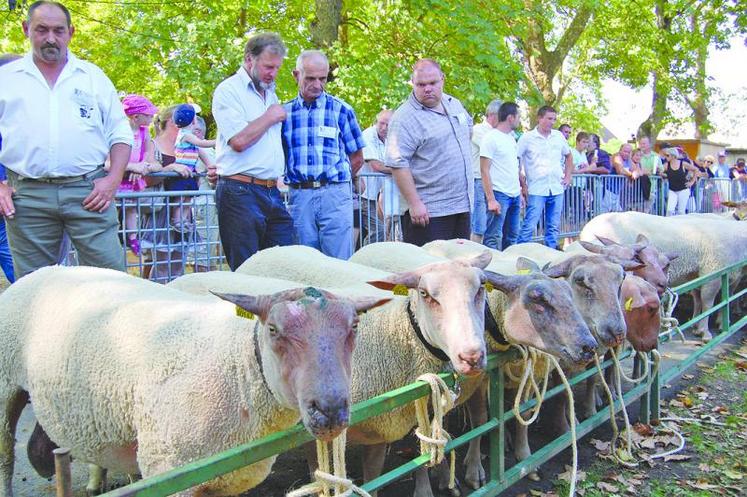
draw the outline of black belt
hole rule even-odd
[[[292,183],[288,184],[289,188],[294,189],[314,189],[322,187],[328,185],[329,181],[325,179],[320,180],[303,182],[297,183]]]

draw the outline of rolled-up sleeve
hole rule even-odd
[[[247,126],[248,122],[239,111],[241,108],[241,103],[238,95],[233,92],[231,87],[224,83],[219,85],[214,92],[212,104],[212,113],[217,125],[218,132],[224,137],[226,142],[235,136]]]
[[[395,168],[411,168],[410,162],[416,150],[416,142],[413,138],[411,133],[403,119],[397,119],[395,115],[391,122],[387,133],[385,163],[388,167]]]
[[[341,113],[341,132],[346,153],[350,155],[364,148],[366,145],[354,111],[351,107],[343,106]]]
[[[102,72],[98,75],[100,92],[99,103],[105,138],[110,149],[116,143],[121,143],[132,146],[133,144],[133,133],[114,86],[107,76]]]

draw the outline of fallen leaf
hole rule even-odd
[[[686,397],[683,398],[681,403],[684,407],[691,408],[694,404],[694,402],[692,398],[686,396]]]
[[[736,361],[735,364],[736,368],[741,370],[743,371],[747,371],[747,360],[739,360],[741,361]]]
[[[714,463],[718,465],[722,465],[726,463],[725,459],[723,457],[719,456],[718,456],[714,458]]]
[[[727,469],[723,471],[724,475],[733,480],[742,480],[744,476],[741,472],[736,471],[736,470]]]
[[[598,482],[596,485],[597,488],[604,491],[609,492],[616,492],[618,491],[618,487],[616,485],[604,482]]]
[[[646,437],[654,435],[654,430],[650,425],[641,423],[636,423],[632,426],[635,432],[642,436]]]
[[[596,450],[603,452],[605,452],[609,451],[610,446],[610,442],[606,442],[596,439],[592,439],[591,438],[590,443]]]
[[[699,470],[705,472],[705,473],[712,472],[713,470],[713,468],[707,464],[705,463],[700,463],[698,467]]]
[[[691,455],[675,454],[667,456],[664,457],[664,462],[675,461],[684,461],[689,460],[693,457]]]
[[[716,485],[710,484],[703,480],[698,480],[696,481],[687,481],[688,485],[695,489],[702,490],[714,490],[720,488],[720,485]]]
[[[695,376],[690,374],[684,374],[683,376],[682,374],[682,379],[685,380],[690,380],[694,379]]]
[[[671,401],[670,399],[669,405],[673,407],[684,407],[684,404],[678,400],[672,399]]]

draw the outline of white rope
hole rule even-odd
[[[360,497],[372,497],[369,493],[354,484],[346,475],[345,449],[346,443],[346,429],[339,436],[332,441],[333,475],[330,471],[329,443],[318,440],[316,442],[318,468],[314,473],[315,481],[291,492],[287,493],[285,497],[301,497],[317,495],[324,497],[350,497],[354,492]],[[334,488],[334,494],[330,490]]]
[[[430,397],[433,414],[433,419],[429,421],[428,410],[428,397],[419,398],[415,402],[416,416],[418,423],[415,433],[420,441],[421,454],[430,454],[429,468],[442,462],[445,456],[445,446],[451,438],[443,426],[443,419],[446,413],[453,408],[456,397],[441,378],[437,375],[429,373],[419,376],[418,380],[426,382],[430,385],[431,391]],[[456,456],[454,450],[450,454],[450,471],[448,489],[455,488],[456,480],[455,476]]]
[[[578,474],[578,452],[577,443],[576,420],[573,393],[570,385],[565,375],[555,357],[541,352],[544,356],[546,360],[550,361],[552,365],[556,370],[562,381],[565,386],[568,399],[568,414],[570,419],[570,423],[572,447],[572,468],[570,478],[570,482],[569,497],[574,497],[576,490],[576,486]]]
[[[681,433],[677,430],[673,428],[664,421],[668,418],[664,418],[659,421],[662,421],[662,426],[668,431],[675,435],[679,439],[679,443],[677,448],[667,451],[649,456],[650,459],[654,459],[663,458],[673,455],[683,450],[685,446],[685,439]]]
[[[686,341],[685,337],[679,326],[679,321],[675,318],[671,316],[678,302],[679,296],[669,288],[667,288],[666,293],[669,297],[665,305],[660,306],[660,320],[663,333],[668,333],[669,339],[672,340],[673,333],[676,332],[680,337],[683,343]]]
[[[628,420],[626,410],[623,402],[623,412],[625,412],[626,430],[628,437],[628,442],[627,453],[624,458],[619,455],[617,448],[617,441],[620,436],[619,430],[615,416],[615,409],[613,395],[604,377],[604,371],[601,366],[599,356],[595,352],[594,359],[601,382],[607,395],[610,418],[610,422],[613,433],[612,441],[610,447],[612,457],[620,464],[626,467],[633,468],[639,465],[624,460],[628,458],[632,459],[632,439]],[[619,376],[617,378],[619,384]]]
[[[623,380],[634,384],[638,384],[649,377],[649,362],[648,358],[644,352],[636,352],[637,356],[643,365],[643,370],[640,377],[636,378],[628,377],[623,368],[613,348],[611,347],[612,355],[616,370]],[[623,355],[625,351],[623,349],[620,355]]]

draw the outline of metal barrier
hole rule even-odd
[[[519,358],[515,350],[491,355],[488,360],[489,390],[489,418],[487,422],[450,441],[446,446],[447,453],[475,438],[487,434],[489,443],[489,481],[469,496],[495,496],[570,445],[572,437],[569,433],[562,435],[536,451],[528,458],[506,469],[505,453],[505,438],[506,422],[515,417],[512,410],[506,411],[504,403],[505,378],[502,369],[502,365]],[[150,497],[170,495],[274,455],[280,454],[313,440],[300,423],[292,428],[246,444],[104,494],[108,497]],[[641,398],[640,415],[644,422],[659,418],[659,399],[660,387],[676,378],[705,354],[747,325],[747,315],[731,325],[730,320],[729,303],[736,301],[747,293],[747,288],[731,296],[728,282],[730,273],[741,270],[747,263],[747,259],[673,289],[673,293],[682,294],[718,278],[722,281],[721,301],[712,308],[680,326],[684,332],[701,319],[720,311],[722,319],[721,332],[712,340],[666,371],[661,371],[631,389],[615,402],[615,412],[630,405],[634,400]],[[427,383],[418,381],[352,406],[350,424],[355,425],[365,420],[393,410],[431,393]],[[428,455],[422,455],[362,486],[368,492],[377,490],[427,464],[430,459]],[[578,424],[576,430],[579,438],[609,420],[609,413],[604,408],[595,415]],[[595,374],[597,370],[591,369],[573,377],[569,383],[576,384]],[[441,376],[451,387],[457,379],[453,373],[442,373]],[[547,392],[547,397],[564,393],[561,385]],[[521,405],[521,411],[531,408],[536,402],[532,400]],[[668,336],[662,335],[659,342],[667,340]],[[612,361],[606,361],[602,366],[609,367]]]

